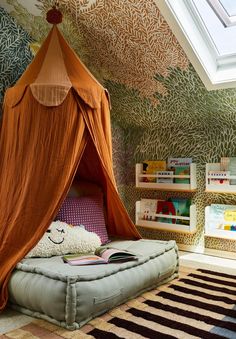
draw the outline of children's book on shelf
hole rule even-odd
[[[230,175],[235,176],[236,176],[236,157],[230,157],[229,160],[229,166],[228,170],[230,171]],[[230,179],[230,184],[232,185],[236,185],[236,179]]]
[[[221,224],[223,225],[219,225],[218,229],[221,229],[227,231],[236,231],[236,225],[225,225]]]
[[[154,221],[166,223],[179,224],[189,225],[189,220],[185,220],[176,218],[168,218],[168,216],[181,216],[188,217],[190,216],[189,212],[190,212],[191,199],[183,198],[169,198],[166,202],[165,200],[149,199],[140,199],[140,219],[150,221]],[[159,213],[159,216],[155,215]],[[166,216],[160,216],[161,214]]]
[[[190,175],[190,167],[188,166],[180,166],[175,168],[175,175]],[[175,178],[175,183],[185,184],[189,184],[190,183],[190,179],[188,178]]]
[[[236,176],[236,157],[222,157],[220,161],[220,170],[223,171],[229,171],[230,175],[235,176]],[[236,179],[230,179],[229,182],[229,184],[234,185],[236,185]]]
[[[192,162],[192,158],[179,158],[169,157],[167,163],[168,170],[169,169],[177,167],[182,167],[184,166],[189,167]]]
[[[142,220],[146,220],[155,221],[156,219],[155,215],[156,213],[158,200],[156,199],[148,199],[142,198],[140,201],[140,206],[141,218]]]
[[[157,171],[166,171],[166,162],[165,160],[147,161],[145,160],[143,163],[143,174],[153,174],[155,175]],[[144,180],[142,181],[147,182],[156,182],[156,178],[154,177],[146,177],[142,179]]]
[[[220,170],[223,171],[228,171],[229,169],[229,162],[230,158],[228,157],[221,157],[220,164]]]
[[[168,160],[167,164],[168,170],[173,170],[175,175],[190,175],[190,165],[192,162],[192,158],[175,158],[169,157]],[[190,179],[188,178],[175,178],[174,182],[177,183],[184,184],[188,184],[190,183]]]
[[[175,198],[175,197],[167,199],[174,204],[175,212],[176,216],[180,216],[189,217],[190,215],[190,211],[191,199],[183,198]],[[189,225],[189,220],[177,219],[176,220],[176,224],[180,224]]]
[[[175,208],[173,202],[169,201],[158,201],[157,206],[156,214],[173,215],[171,216],[176,215],[176,213]],[[157,220],[159,222],[167,223],[171,223],[175,224],[176,223],[176,219],[175,218],[171,219],[173,218],[162,217],[158,217]]]
[[[170,177],[175,173],[172,171],[157,171],[156,174],[165,176],[163,177],[157,177],[156,180],[157,183],[173,183],[173,177]]]
[[[63,261],[73,266],[94,265],[101,264],[116,263],[129,261],[133,260],[137,260],[138,258],[135,254],[128,251],[116,249],[114,248],[106,248],[100,247],[96,249],[95,254],[82,255],[80,254],[67,255],[63,256]]]
[[[208,220],[206,220],[207,225],[209,229],[210,230],[218,229],[229,230],[235,230],[236,226],[236,205],[215,204],[211,204],[209,210]]]
[[[230,184],[230,180],[227,178],[226,177],[231,174],[230,173],[229,171],[214,171],[212,170],[208,173],[210,177],[208,181],[210,185],[222,185],[220,184],[228,185]]]

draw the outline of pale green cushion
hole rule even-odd
[[[128,250],[133,252],[140,256],[139,260],[122,263],[87,266],[71,266],[64,263],[61,257],[41,258],[35,258],[25,259],[19,263],[13,273],[9,283],[10,304],[17,310],[32,316],[39,317],[71,330],[77,329],[93,318],[122,303],[144,292],[178,276],[178,252],[175,241],[169,241],[147,240],[142,239],[135,241],[116,241],[109,244],[109,247]]]

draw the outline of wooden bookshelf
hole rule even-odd
[[[210,171],[220,171],[220,163],[207,163],[206,166],[206,187],[205,191],[207,192],[220,193],[236,193],[236,185],[232,184],[223,184],[225,183],[219,184],[214,184],[210,183],[210,179],[214,178],[215,179],[221,179],[223,178],[220,176],[214,175],[214,177],[209,174]],[[236,176],[234,175],[225,175],[223,179],[229,179],[229,181],[232,179],[236,179]]]
[[[138,163],[137,165],[136,163],[136,188],[149,189],[161,190],[166,191],[180,191],[187,192],[196,191],[197,186],[196,181],[196,164],[191,162],[190,167],[190,174],[188,175],[177,175],[149,174],[143,174],[143,165],[142,163]],[[189,183],[168,183],[148,182],[144,182],[143,179],[146,178],[173,178],[173,182],[175,178],[184,179],[189,179]]]
[[[236,231],[225,230],[214,228],[216,229],[210,229],[209,224],[210,206],[206,206],[205,209],[205,234],[203,234],[207,237],[221,238],[225,239],[234,240],[236,241]]]
[[[142,227],[155,229],[167,231],[176,232],[191,233],[195,233],[196,231],[196,225],[197,221],[196,214],[196,205],[192,205],[190,206],[189,217],[179,216],[174,215],[156,214],[149,215],[153,217],[158,217],[176,220],[174,219],[183,220],[187,220],[189,221],[189,225],[182,224],[168,223],[148,220],[144,220],[142,219],[141,210],[141,201],[137,201],[136,204],[136,226],[140,226]]]

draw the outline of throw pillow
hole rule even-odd
[[[93,252],[101,245],[101,241],[97,234],[87,231],[81,227],[74,227],[63,222],[55,221],[51,223],[48,229],[40,240],[32,250],[28,253],[26,257],[52,257],[50,256],[78,253],[84,253]]]
[[[102,193],[97,195],[78,197],[67,197],[63,203],[56,217],[56,220],[60,220],[72,225],[77,226],[82,224],[87,231],[96,233],[100,238],[103,245],[109,241],[105,223],[103,207],[103,197]]]

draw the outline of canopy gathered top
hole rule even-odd
[[[0,139],[0,284],[1,288],[0,301],[0,311],[6,306],[8,296],[7,285],[12,271],[16,265],[36,244],[43,235],[56,215],[69,190],[75,176],[87,180],[97,183],[103,188],[107,213],[107,231],[110,236],[121,236],[126,238],[139,239],[140,235],[130,218],[120,198],[117,190],[113,171],[109,97],[107,91],[97,81],[86,68],[67,43],[55,24],[32,62],[18,81],[16,85],[6,91],[4,101],[4,111]]]

